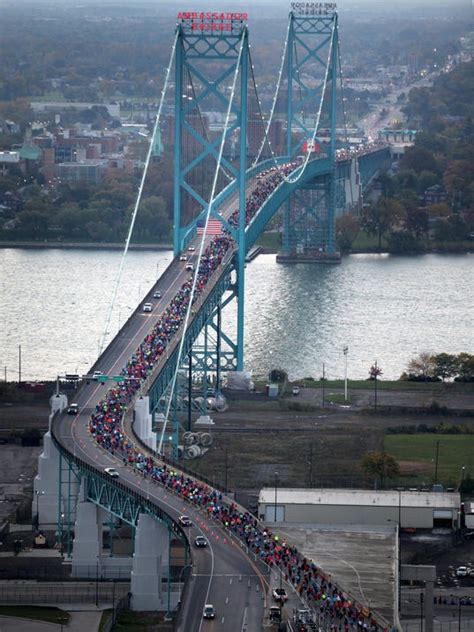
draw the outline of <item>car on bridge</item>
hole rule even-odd
[[[77,415],[79,411],[79,405],[76,403],[71,403],[68,408],[67,410],[67,414],[72,415]]]
[[[206,619],[214,619],[215,617],[215,610],[213,605],[211,604],[205,604],[203,611],[203,618]]]
[[[191,527],[192,525],[192,523],[190,519],[187,515],[181,515],[180,517],[179,515],[178,522],[184,527]]]
[[[187,271],[193,271],[194,269],[194,267],[192,263],[187,263],[186,268]]]
[[[186,254],[181,254],[179,258],[179,261],[187,261],[187,257]]]
[[[188,251],[190,252],[194,252],[195,250],[195,246],[192,245],[188,247]]]
[[[205,537],[201,535],[197,535],[194,541],[194,545],[198,548],[207,547],[208,543]]]
[[[97,380],[98,377],[103,375],[102,371],[98,370],[97,370],[93,372],[92,378],[93,380]]]
[[[160,291],[156,290],[153,294],[153,298],[158,299],[160,299],[162,297],[162,293]]]
[[[152,303],[151,303],[148,302],[143,305],[143,312],[148,313],[152,312],[153,307]]]
[[[104,469],[104,472],[107,473],[110,477],[115,478],[119,478],[119,473],[116,469],[109,467]]]

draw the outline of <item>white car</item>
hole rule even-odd
[[[469,576],[470,572],[470,570],[465,566],[461,566],[456,569],[456,576],[459,577],[465,577]]]
[[[192,526],[192,523],[190,519],[187,515],[180,515],[178,519],[179,523],[184,527],[188,527]]]
[[[187,257],[186,254],[181,254],[179,258],[179,261],[187,261]]]
[[[143,312],[148,313],[152,312],[153,307],[152,303],[145,303],[143,306]]]
[[[203,618],[206,619],[214,619],[215,617],[215,613],[214,606],[211,604],[205,604],[203,611]]]
[[[160,299],[162,296],[161,292],[157,290],[157,291],[154,292],[153,297],[153,298],[158,299]]]
[[[193,271],[194,269],[194,267],[192,263],[187,263],[186,268],[187,271]]]
[[[195,250],[195,246],[192,245],[188,247],[188,251],[190,252],[194,252]]]
[[[288,596],[284,588],[278,588],[280,587],[272,589],[272,593],[273,599],[276,601],[285,602],[288,600]]]
[[[93,372],[93,374],[92,378],[95,380],[97,380],[98,377],[103,375],[103,373],[101,371],[97,370]]]
[[[118,471],[113,468],[105,468],[104,471],[107,474],[111,477],[114,478],[118,478],[119,476],[119,475]]]

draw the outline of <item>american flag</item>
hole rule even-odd
[[[222,224],[220,220],[210,217],[208,221],[207,229],[206,231],[206,235],[220,235],[222,232]],[[205,224],[205,220],[198,220],[197,225],[197,235],[201,235],[204,234]]]

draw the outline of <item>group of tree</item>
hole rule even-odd
[[[469,240],[474,231],[474,87],[471,77],[474,70],[474,61],[458,65],[451,73],[439,76],[431,88],[414,89],[410,91],[405,111],[408,118],[408,126],[421,127],[422,131],[418,132],[413,146],[407,149],[395,174],[381,173],[378,179],[381,195],[377,201],[364,205],[359,217],[343,217],[338,220],[337,233],[341,250],[349,251],[361,228],[376,238],[379,250],[384,246],[391,252],[420,252],[429,247],[428,240],[430,224],[433,228],[432,236],[437,247],[441,247],[448,242],[453,249],[457,243]],[[425,205],[423,199],[425,191],[434,185],[439,185],[445,191],[446,200],[437,204]]]
[[[81,184],[63,184],[56,189],[47,191],[38,184],[30,185],[22,193],[24,202],[22,210],[16,215],[14,228],[1,231],[2,237],[12,239],[81,241],[106,242],[122,242],[127,233],[135,203],[138,180],[137,175],[108,176],[96,186]],[[150,194],[142,199],[134,227],[133,242],[148,242],[171,243],[171,224],[169,208],[163,197]]]
[[[459,382],[474,382],[474,355],[464,352],[455,355],[446,353],[433,354],[423,351],[409,361],[406,372],[402,374],[401,379],[412,381],[428,382],[433,381],[442,381],[453,380]]]

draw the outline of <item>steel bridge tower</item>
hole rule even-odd
[[[287,49],[287,100],[286,116],[287,122],[286,149],[289,156],[294,157],[305,153],[311,140],[319,106],[321,115],[319,129],[324,128],[329,134],[330,142],[323,145],[317,140],[312,148],[316,158],[319,153],[327,154],[332,166],[330,174],[306,184],[286,203],[283,216],[283,237],[282,250],[277,260],[284,261],[304,259],[327,261],[339,260],[335,240],[336,192],[337,183],[335,158],[337,117],[337,85],[339,62],[338,18],[335,8],[317,8],[312,4],[290,12]]]
[[[205,401],[207,394],[208,374],[215,374],[215,387],[219,392],[221,371],[243,370],[244,324],[244,284],[246,248],[245,237],[249,56],[247,13],[209,13],[183,12],[178,15],[177,38],[174,58],[175,74],[174,99],[174,196],[173,241],[175,256],[185,251],[203,223],[209,209],[209,219],[218,221],[228,230],[237,245],[232,272],[225,281],[225,294],[201,323],[199,339],[185,346],[180,364],[181,369],[177,392],[173,393],[173,409],[183,408],[180,403],[191,389],[192,377],[200,376]],[[230,226],[219,214],[218,201],[210,200],[211,185],[219,160],[221,142],[223,149],[217,181],[216,193],[223,191],[228,184],[235,183],[232,192],[238,199],[239,217],[237,227]],[[237,325],[235,336],[222,331],[221,316],[222,309],[236,298]],[[173,455],[177,456],[178,422],[173,420]],[[152,413],[163,409],[165,397],[161,404],[154,402]],[[215,119],[211,123],[204,112],[214,112]]]

